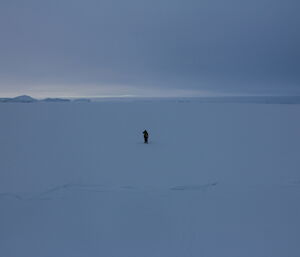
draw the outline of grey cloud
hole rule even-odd
[[[184,1],[180,0],[155,0],[151,1],[137,0],[110,0],[98,1],[94,0],[80,1],[76,0],[38,1],[3,0],[0,4],[0,29],[1,33],[0,50],[0,93],[10,90],[6,87],[22,90],[28,89],[30,85],[51,90],[51,85],[64,85],[63,89],[92,85],[100,88],[104,85],[139,88],[140,92],[144,89],[146,93],[149,88],[199,90],[220,92],[277,93],[283,94],[300,92],[300,50],[299,16],[297,12],[300,6],[299,2],[292,0],[255,0],[251,1],[239,0]]]

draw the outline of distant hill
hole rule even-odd
[[[84,99],[86,98],[72,100],[65,98],[47,98],[40,100],[39,100],[27,95],[23,95],[12,98],[0,98],[0,103],[25,103],[44,102],[58,103],[65,102],[89,102],[92,100],[88,99]]]
[[[70,99],[58,98],[47,98],[40,101],[45,102],[70,102],[71,100]]]
[[[28,103],[37,102],[38,100],[31,97],[27,95],[20,95],[22,96],[18,96],[13,98],[0,98],[0,102],[11,102],[24,103]]]
[[[78,99],[74,99],[73,102],[77,102],[80,103],[78,102],[83,103],[87,103],[91,102],[91,100],[87,98],[80,98]]]

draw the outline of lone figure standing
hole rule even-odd
[[[147,131],[148,130],[144,130],[143,132],[144,136],[144,143],[147,144],[148,144],[148,139],[149,135]]]

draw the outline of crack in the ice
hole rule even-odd
[[[59,191],[68,187],[68,184],[64,184],[64,185],[57,186],[49,189],[37,195],[36,197],[40,197],[39,198],[43,196],[45,196],[49,194],[51,194],[55,192]]]
[[[0,193],[0,197],[5,198],[7,197],[12,198],[19,200],[23,200],[23,197],[17,194],[9,193]]]
[[[201,190],[199,191],[203,190],[202,191],[217,185],[217,182],[212,182],[214,183],[210,183],[201,185],[184,185],[172,187],[171,186],[170,190],[181,191],[196,191]]]
[[[99,184],[74,184],[69,183],[61,185],[50,188],[47,190],[37,194],[31,194],[31,197],[27,192],[26,194],[4,193],[0,193],[0,198],[8,197],[13,198],[19,200],[50,200],[54,198],[49,197],[57,192],[62,191],[72,191],[76,190],[80,191],[100,193],[105,192],[119,192],[123,191],[138,192],[148,192],[147,187],[142,188],[138,188],[134,186],[129,185],[117,186],[116,187],[110,186],[106,186]],[[186,191],[184,190],[193,191],[203,191],[218,184],[215,182],[201,185],[184,185],[176,186],[169,188],[152,188],[152,192],[164,190],[181,191]]]

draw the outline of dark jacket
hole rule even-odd
[[[148,138],[149,136],[148,132],[146,131],[148,130],[144,130],[143,133],[145,138]]]

